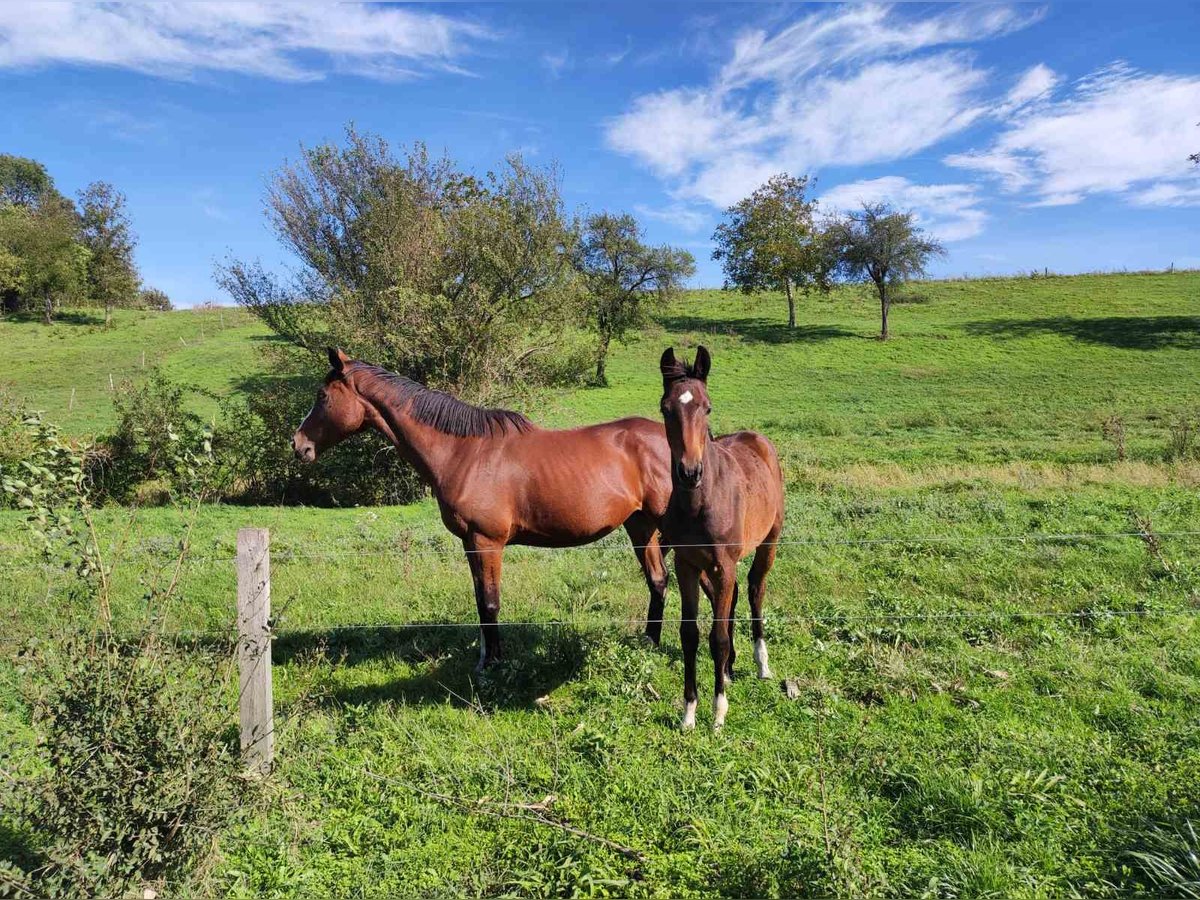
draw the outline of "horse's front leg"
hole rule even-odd
[[[699,638],[697,619],[699,604],[700,571],[681,559],[677,551],[675,562],[676,577],[681,597],[680,639],[684,663],[684,688],[685,710],[681,727],[686,731],[694,728],[697,703],[696,672],[696,660]]]
[[[500,584],[504,544],[478,535],[469,535],[463,542],[471,571],[480,623],[480,656],[475,672],[482,672],[485,668],[501,659],[501,646],[498,622],[500,603]]]
[[[636,513],[626,521],[625,526],[632,542],[650,594],[649,606],[645,628],[646,636],[656,647],[660,645],[665,596],[668,581],[659,532],[642,513]]]
[[[737,574],[736,560],[723,560],[719,557],[712,573],[713,593],[712,601],[713,619],[709,640],[714,669],[713,727],[718,730],[723,726],[728,706],[726,687],[731,666],[731,651],[732,645],[730,624],[732,618]]]

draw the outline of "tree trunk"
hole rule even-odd
[[[598,345],[597,365],[595,379],[597,385],[603,386],[607,386],[606,371],[606,359],[610,341],[609,337],[602,336]]]
[[[881,332],[880,339],[884,341],[889,340],[888,318],[890,303],[890,299],[887,294],[886,285],[880,284],[878,287],[881,305]]]
[[[796,328],[795,304],[792,286],[790,280],[785,280],[785,288],[788,304],[788,326],[790,330]]]
[[[44,321],[46,325],[52,325],[53,309],[53,300],[51,296],[47,295],[44,300]]]
[[[110,325],[113,306],[109,303],[105,303],[105,327],[108,327]]]

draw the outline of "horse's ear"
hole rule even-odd
[[[692,367],[692,374],[696,379],[706,382],[711,366],[711,358],[709,352],[705,346],[701,345],[697,349],[695,361]]]
[[[331,368],[336,374],[342,374],[346,364],[351,360],[340,348],[328,347],[327,352]]]
[[[660,371],[663,378],[664,386],[677,379],[682,376],[682,368],[676,359],[674,354],[673,347],[668,347],[663,353],[660,359]]]

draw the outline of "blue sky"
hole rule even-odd
[[[0,150],[45,162],[63,192],[73,193],[93,179],[112,181],[128,195],[144,277],[183,305],[221,297],[212,280],[213,264],[230,254],[280,268],[288,263],[261,215],[263,191],[271,172],[305,145],[338,138],[349,120],[398,144],[421,140],[481,172],[514,150],[539,163],[558,162],[570,207],[635,211],[652,240],[687,247],[699,260],[698,284],[719,284],[708,241],[721,209],[776,172],[811,173],[827,210],[881,198],[913,210],[950,250],[937,274],[1004,273],[1045,267],[1061,271],[1200,265],[1200,170],[1186,161],[1200,141],[1200,4],[981,5],[572,4],[389,6],[185,2],[131,5],[9,2],[0,4]]]

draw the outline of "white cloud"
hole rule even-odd
[[[1026,71],[1009,92],[1001,109],[1006,112],[1014,111],[1048,97],[1059,82],[1059,76],[1043,64],[1037,64]]]
[[[140,4],[80,3],[33,3],[21,2],[0,3],[0,68],[23,68],[59,63],[118,67],[166,77],[189,77],[198,71],[227,71],[291,81],[315,80],[334,70],[379,79],[406,78],[431,70],[464,72],[458,62],[472,43],[494,37],[490,31],[478,23],[414,9],[348,4],[253,2],[173,2]]]
[[[771,175],[781,171],[806,172],[825,165],[850,165],[889,161],[911,155],[967,127],[988,111],[978,96],[986,78],[963,52],[930,49],[995,36],[1027,25],[1040,14],[1023,14],[1005,6],[967,6],[913,21],[883,6],[851,6],[812,14],[771,36],[760,30],[747,31],[734,41],[730,58],[708,85],[678,88],[637,97],[627,112],[608,123],[605,136],[610,147],[637,159],[670,182],[677,196],[724,206],[736,201]]]
[[[641,217],[663,222],[674,226],[685,232],[697,232],[711,224],[712,220],[712,214],[681,204],[672,204],[663,208],[655,208],[639,204],[634,207],[636,213]]]
[[[1195,123],[1200,114],[1200,76],[1150,75],[1116,64],[1078,81],[1068,97],[1018,109],[1007,118],[998,137],[986,149],[948,156],[944,162],[953,166],[980,171],[999,178],[1005,190],[1028,192],[1032,206],[1073,205],[1094,194],[1116,194],[1141,205],[1189,205],[1199,203],[1195,172],[1187,158],[1197,142]]]
[[[969,184],[944,184],[922,185],[897,176],[887,176],[838,186],[825,193],[819,200],[819,206],[825,211],[852,211],[867,203],[885,202],[901,210],[914,212],[917,223],[939,239],[949,242],[970,238],[982,232],[988,215],[981,207],[977,187]]]

